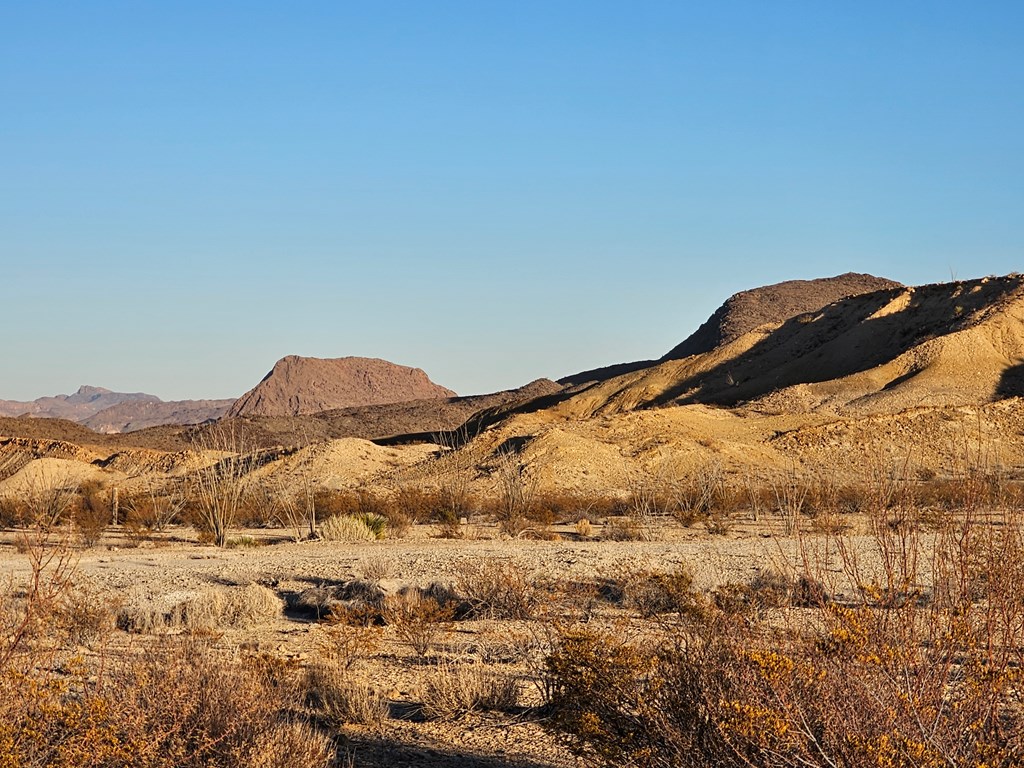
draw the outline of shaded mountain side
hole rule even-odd
[[[718,347],[731,342],[763,325],[777,325],[794,316],[817,310],[842,299],[862,294],[903,287],[900,283],[884,278],[852,272],[833,277],[809,280],[792,280],[740,292],[730,297],[690,336],[662,357],[659,362],[678,359],[709,352]]]
[[[834,302],[856,295],[887,289],[902,287],[900,283],[884,278],[852,272],[833,277],[807,280],[792,280],[740,292],[730,297],[692,334],[658,360],[646,360],[607,366],[578,373],[559,379],[559,383],[569,387],[604,381],[651,367],[663,362],[709,352],[765,325],[777,325],[794,316],[820,309]]]
[[[108,454],[119,450],[139,448],[167,451],[178,451],[188,449],[191,444],[186,435],[188,427],[176,425],[163,425],[126,433],[107,434],[96,432],[83,425],[68,420],[43,418],[0,418],[0,440],[7,438],[18,438],[71,443],[88,448],[102,454]]]
[[[226,414],[236,400],[230,399],[203,400],[140,402],[121,403],[102,410],[82,422],[87,427],[97,432],[106,433],[124,433],[152,427],[171,424],[178,425],[191,425],[219,419]]]
[[[638,361],[611,365],[585,371],[558,379],[558,383],[566,387],[578,387],[595,382],[602,381],[656,365],[660,361],[654,360]]]
[[[1013,276],[905,289],[893,289],[852,297],[813,313],[798,316],[771,330],[755,331],[709,353],[663,364],[597,385],[566,402],[559,410],[574,417],[697,402],[726,405],[747,401],[777,412],[828,409],[849,412],[892,412],[917,405],[954,405],[987,402],[1012,393],[1013,373],[1024,357],[1024,290],[1021,277]]]
[[[742,403],[771,413],[795,413],[819,410],[849,414],[894,413],[909,407],[977,404],[1024,393],[1024,277],[1013,276],[910,288],[894,288],[850,297],[776,325],[760,327],[704,354],[667,362],[519,405],[501,407],[475,415],[467,429],[474,433],[516,414],[544,411],[549,419],[582,419],[637,410],[698,403],[731,406]]]
[[[211,435],[214,430],[234,432],[239,443],[253,449],[280,446],[301,446],[312,442],[352,437],[375,439],[401,434],[433,433],[456,428],[478,411],[501,404],[519,403],[539,395],[560,391],[561,387],[548,379],[540,379],[519,388],[485,395],[425,400],[334,410],[313,415],[290,417],[226,417],[216,425],[178,426],[163,425],[119,434],[103,434],[66,420],[23,418],[18,419],[0,418],[0,439],[8,437],[67,442],[89,447],[102,455],[128,450],[143,449],[174,452],[187,450]]]
[[[62,419],[40,418],[20,418],[0,417],[0,438],[11,437],[72,442],[81,445],[90,445],[105,442],[105,437],[73,421]]]
[[[259,384],[236,401],[227,414],[232,417],[245,416],[274,417],[308,415],[334,409],[431,399],[453,397],[456,393],[432,382],[424,371],[378,359],[354,357],[327,359],[293,356],[280,359]]]
[[[277,445],[304,445],[311,442],[352,437],[373,440],[401,436],[417,436],[410,440],[400,438],[398,442],[412,442],[430,440],[433,433],[456,429],[478,411],[499,405],[520,403],[531,398],[562,390],[559,385],[547,379],[540,379],[517,389],[475,396],[430,399],[332,410],[310,415],[289,417],[230,417],[221,421],[217,428],[234,427],[251,445],[267,447]]]
[[[133,402],[159,402],[159,398],[143,393],[121,393],[98,387],[83,385],[74,394],[43,397],[29,402],[5,400],[0,400],[0,417],[16,417],[25,415],[43,418],[58,418],[81,422],[107,408],[121,404]]]

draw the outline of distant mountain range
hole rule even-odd
[[[191,400],[166,402],[153,395],[142,393],[122,393],[99,387],[83,385],[73,394],[42,397],[32,401],[0,400],[0,416],[66,419],[82,424],[98,432],[113,433],[131,431],[147,427],[168,424],[196,424],[222,417],[235,401],[231,399],[215,400]]]

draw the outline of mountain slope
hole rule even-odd
[[[79,422],[97,432],[108,434],[130,432],[162,425],[192,425],[218,419],[225,415],[236,400],[230,399],[216,400],[156,401],[135,401],[113,405]]]
[[[292,416],[313,414],[332,409],[402,402],[413,400],[454,397],[454,392],[431,382],[424,371],[372,358],[349,357],[332,359],[289,356],[280,360],[259,384],[236,401],[229,411],[228,416]]]
[[[730,297],[690,336],[662,357],[661,361],[678,359],[711,351],[767,324],[776,325],[794,316],[817,310],[848,297],[883,290],[902,287],[900,283],[870,275],[851,272],[828,278],[788,281],[740,292]]]
[[[1024,277],[1012,276],[913,288],[893,288],[843,299],[815,312],[796,316],[779,325],[760,327],[706,353],[664,363],[601,382],[554,406],[554,411],[572,418],[689,403],[728,405],[746,402],[777,413],[823,409],[851,413],[893,412],[918,405],[963,405],[1024,394]]]
[[[61,418],[76,421],[82,421],[107,408],[127,402],[160,402],[158,397],[142,393],[120,393],[98,387],[83,385],[72,395],[60,395],[38,398],[30,402],[0,400],[0,416],[13,417],[26,415],[42,418]]]
[[[562,385],[571,386],[603,381],[652,367],[662,362],[707,353],[765,325],[775,325],[797,315],[817,310],[837,301],[853,296],[880,290],[902,287],[898,282],[865,274],[851,272],[833,277],[808,280],[792,280],[739,292],[729,298],[692,334],[658,360],[635,361],[586,371],[558,380]]]

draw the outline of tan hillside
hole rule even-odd
[[[792,280],[739,292],[729,298],[692,334],[658,360],[640,361],[609,366],[579,373],[559,380],[563,384],[570,386],[602,381],[654,366],[661,362],[707,353],[765,325],[777,325],[797,315],[821,309],[832,303],[852,296],[886,289],[902,287],[900,283],[884,278],[851,272],[833,277],[808,280]]]
[[[553,414],[573,418],[691,403],[730,405],[745,403],[776,413],[822,410],[849,413],[890,413],[916,406],[977,404],[1024,393],[1021,367],[1024,362],[1024,278],[1015,276],[911,288],[894,288],[848,298],[774,326],[762,326],[706,353],[664,363],[598,383],[553,406]]]
[[[832,303],[853,296],[888,289],[902,287],[900,283],[884,278],[851,272],[833,277],[808,280],[792,280],[740,292],[730,297],[690,336],[662,357],[662,361],[682,358],[711,351],[767,324],[776,325],[795,316],[820,309]]]
[[[280,360],[259,384],[236,401],[229,412],[228,416],[293,416],[317,413],[333,409],[435,398],[455,397],[454,392],[431,382],[426,373],[420,369],[402,366],[379,359],[352,357],[329,359],[289,356]]]

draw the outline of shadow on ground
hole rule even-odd
[[[483,755],[433,747],[427,744],[422,745],[386,739],[355,738],[348,741],[341,749],[344,764],[344,758],[350,759],[354,768],[395,768],[399,766],[411,768],[557,768],[558,763],[540,762],[533,759]]]

